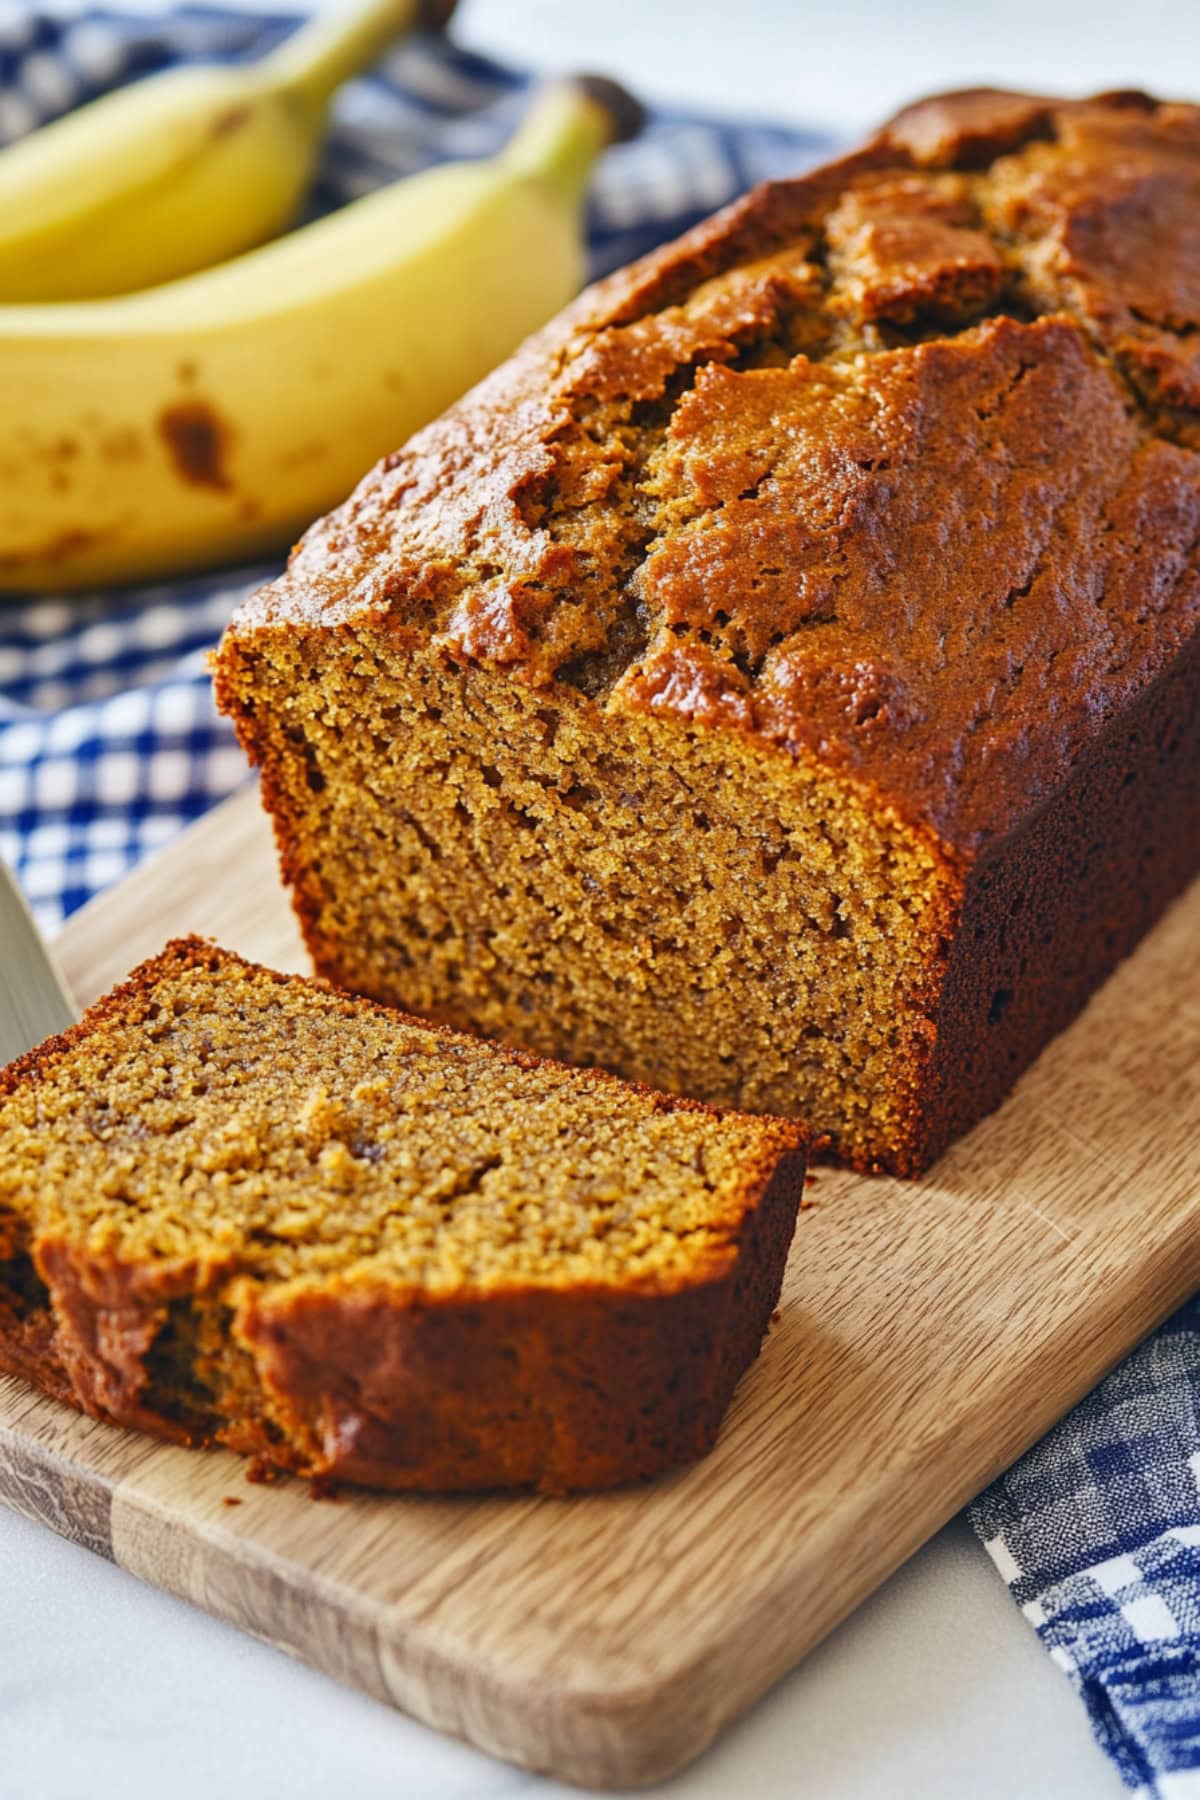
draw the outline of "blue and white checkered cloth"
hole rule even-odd
[[[1027,1618],[1086,1704],[1097,1739],[1129,1785],[1147,1800],[1200,1800],[1200,1305],[1200,1298],[1187,1304],[969,1508],[971,1522]]]
[[[1200,1301],[1185,1308],[974,1505],[971,1520],[1017,1600],[1088,1707],[1096,1734],[1129,1786],[1160,1800],[1200,1799]],[[246,779],[245,762],[212,704],[203,659],[241,595],[272,571],[261,568],[123,593],[0,602],[0,853],[15,867],[42,925],[49,929]],[[530,79],[447,44],[412,40],[342,94],[313,197],[314,213],[442,158],[490,153],[511,130],[526,100]],[[238,59],[270,49],[297,21],[192,6],[155,20],[99,11],[67,21],[5,10],[0,0],[0,143],[134,75],[192,58]],[[714,121],[660,110],[640,140],[608,152],[597,174],[589,220],[593,270],[599,274],[682,229],[758,179],[801,167],[828,146],[813,132]]]

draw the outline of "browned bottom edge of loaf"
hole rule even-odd
[[[213,1422],[195,1416],[192,1393],[153,1381],[150,1363],[164,1312],[164,1295],[116,1264],[84,1259],[64,1245],[49,1246],[43,1263],[49,1282],[45,1303],[30,1306],[30,1279],[19,1255],[0,1263],[0,1367],[96,1418],[194,1447],[219,1442],[255,1458],[255,1474],[273,1471],[394,1490],[437,1491],[537,1488],[550,1493],[611,1487],[697,1460],[712,1448],[739,1377],[755,1358],[777,1302],[805,1176],[802,1153],[784,1157],[746,1224],[734,1266],[719,1278],[663,1292],[516,1290],[465,1301],[395,1305],[388,1295],[306,1296],[283,1318],[248,1318],[244,1328],[273,1389],[270,1419],[247,1391],[245,1408]],[[294,1430],[280,1437],[279,1418],[292,1419]]]

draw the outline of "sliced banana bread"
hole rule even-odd
[[[803,179],[766,186],[675,244],[595,288],[462,404],[378,468],[235,620],[219,653],[218,695],[262,775],[288,881],[318,970],[344,985],[536,1050],[723,1104],[806,1118],[854,1164],[915,1172],[992,1105],[1196,870],[1200,848],[1200,109],[1125,92],[1081,103],[977,92],[918,105],[855,155]]]
[[[96,1416],[186,1442],[220,1441],[279,1468],[394,1488],[447,1489],[536,1485],[548,1491],[607,1486],[701,1456],[711,1447],[737,1379],[755,1355],[777,1299],[804,1178],[803,1133],[780,1121],[730,1115],[518,1054],[268,971],[193,938],[174,943],[88,1012],[81,1024],[0,1072],[0,1365]]]

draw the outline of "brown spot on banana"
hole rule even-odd
[[[51,539],[31,549],[12,552],[0,552],[0,572],[17,571],[30,564],[62,564],[76,556],[92,551],[116,535],[113,531],[96,532],[79,529],[67,529]]]
[[[64,437],[48,442],[39,442],[35,440],[30,452],[34,460],[56,466],[64,462],[68,462],[78,455],[79,447],[74,440]]]
[[[224,465],[232,433],[212,406],[202,400],[189,400],[168,406],[158,416],[156,424],[177,474],[187,485],[208,487],[218,491],[228,491],[232,485]]]
[[[210,141],[217,141],[239,129],[252,118],[252,110],[250,106],[244,103],[229,109],[220,115],[213,123],[210,130]]]

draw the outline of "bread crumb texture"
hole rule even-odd
[[[600,284],[443,419],[379,466],[235,620],[218,656],[217,692],[263,776],[288,878],[319,969],[340,981],[476,1030],[726,1104],[805,1115],[851,1163],[913,1171],[997,1099],[1194,869],[1196,629],[1200,590],[1200,110],[1129,93],[1070,103],[980,91],[918,105],[859,152],[808,177],[763,187],[667,249]],[[1030,836],[1053,808],[1064,811],[1035,859]],[[1140,824],[1118,796],[1127,776],[1140,786]]]
[[[602,1484],[701,1453],[742,1367],[754,1354],[777,1294],[803,1173],[802,1133],[778,1121],[730,1116],[524,1057],[268,972],[191,939],[170,947],[69,1032],[0,1075],[0,1362],[102,1415],[192,1438],[220,1437],[281,1466],[403,1485]],[[572,1380],[609,1354],[625,1381],[639,1373],[687,1392],[696,1417],[663,1422],[663,1393],[615,1392],[606,1376],[581,1393],[574,1425],[565,1411]]]

